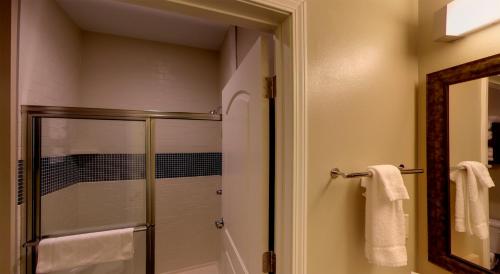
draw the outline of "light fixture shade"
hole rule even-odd
[[[436,40],[445,41],[454,40],[469,33],[500,21],[500,0],[454,0],[446,5],[446,6],[435,14],[435,21],[434,28]]]

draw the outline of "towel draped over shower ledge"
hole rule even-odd
[[[134,252],[133,228],[120,229],[61,237],[45,239],[41,241],[38,247],[38,252],[37,273],[47,273],[66,270],[70,270],[79,267],[96,265],[104,263],[129,260],[133,258]]]

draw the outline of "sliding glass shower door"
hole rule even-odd
[[[188,270],[218,273],[217,259],[220,255],[219,232],[213,222],[220,217],[220,189],[222,167],[220,114],[180,113],[126,110],[31,106],[23,106],[25,146],[25,158],[21,162],[24,172],[20,195],[24,218],[22,246],[27,255],[22,263],[27,274],[36,274],[38,246],[44,239],[124,228],[134,228],[134,259],[116,264],[96,264],[60,272],[50,272],[56,274],[76,273],[85,274],[132,274],[177,273]]]
[[[214,226],[214,221],[221,217],[221,196],[217,194],[221,183],[222,162],[221,147],[221,121],[208,120],[156,119],[154,129],[154,143],[156,157],[155,200],[156,224],[155,228],[156,266],[156,273],[218,273],[217,261],[220,255],[220,231]]]
[[[100,120],[49,118],[43,118],[41,134],[41,230],[42,236],[47,235],[73,234],[82,232],[103,230],[126,227],[134,227],[146,224],[146,181],[145,172],[146,142],[145,121]]]
[[[74,235],[123,228],[135,228],[134,237],[134,258],[128,261],[108,263],[53,273],[71,273],[92,274],[117,273],[138,274],[147,273],[148,243],[152,243],[151,225],[148,195],[149,119],[95,119],[47,117],[32,117],[31,122],[31,161],[27,162],[33,184],[28,187],[28,202],[31,206],[28,233],[32,240]],[[36,262],[32,262],[31,271],[36,267]],[[32,250],[32,257],[36,257],[36,250]]]

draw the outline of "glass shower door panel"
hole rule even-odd
[[[219,241],[219,232],[213,222],[220,217],[220,196],[216,194],[221,182],[221,125],[219,121],[178,120],[170,119],[157,119],[155,123],[155,132],[154,139],[156,155],[155,208],[155,221],[156,273],[182,273],[187,269],[197,273],[217,273],[217,261],[220,254]]]
[[[72,234],[141,225],[146,224],[146,121],[72,119],[54,118],[42,118],[41,147],[41,230],[42,236]]]
[[[121,261],[116,261],[91,265],[77,267],[69,270],[65,270],[46,273],[49,274],[146,274],[146,232],[135,232],[134,235],[134,255],[133,259]]]

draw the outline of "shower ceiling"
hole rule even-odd
[[[224,37],[229,25],[198,18],[191,17],[170,12],[126,3],[115,0],[56,0],[62,8],[73,20],[82,29],[95,32],[111,34],[147,40],[163,42],[213,50],[218,50],[223,42]]]

